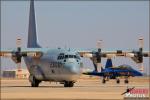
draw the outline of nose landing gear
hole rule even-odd
[[[120,83],[120,79],[118,78],[116,78],[116,83],[119,84]]]
[[[74,86],[74,82],[72,81],[65,81],[64,83],[64,87],[73,87]]]
[[[126,77],[124,81],[125,84],[128,84],[129,82],[128,77]]]
[[[29,79],[31,83],[31,87],[38,87],[40,82],[42,81],[36,79],[34,76],[30,76]]]

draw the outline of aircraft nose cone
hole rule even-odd
[[[134,76],[143,76],[143,74],[141,72],[137,71],[136,70],[134,74],[136,75]]]
[[[142,76],[143,74],[140,72],[138,72],[138,76]]]
[[[69,71],[70,72],[74,74],[80,74],[81,72],[80,65],[75,63],[69,63],[71,64],[66,64],[66,67]]]

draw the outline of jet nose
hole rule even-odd
[[[138,76],[142,76],[144,75],[140,72],[138,72]]]
[[[135,76],[143,76],[143,74],[141,72],[137,71],[134,72]]]

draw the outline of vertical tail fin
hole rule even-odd
[[[34,0],[31,0],[30,3],[30,9],[29,18],[29,22],[28,35],[28,42],[27,47],[30,48],[40,48],[40,47],[37,42],[36,28],[35,16],[34,5]]]
[[[105,70],[103,69],[105,68],[101,67],[101,72]]]
[[[112,60],[111,58],[108,58],[106,63],[105,68],[109,68],[113,67]]]

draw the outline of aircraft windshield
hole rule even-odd
[[[73,58],[80,59],[78,56],[74,55],[65,55],[65,59],[69,58]]]
[[[58,58],[58,60],[71,58],[80,59],[80,57],[76,55],[59,55]]]
[[[126,64],[118,66],[118,68],[125,69],[132,70],[132,67],[129,65],[124,65]]]

